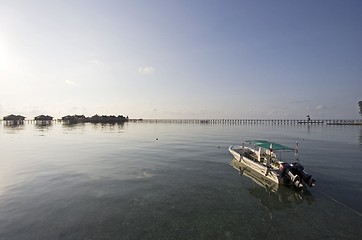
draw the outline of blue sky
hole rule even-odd
[[[135,1],[52,1],[10,1],[0,1],[0,115],[21,114],[31,119],[38,114],[47,114],[58,117],[70,114],[122,114],[134,118],[302,118],[309,114],[314,118],[360,118],[358,104],[362,97],[362,1],[261,1],[207,1],[195,0],[175,1],[171,0]]]

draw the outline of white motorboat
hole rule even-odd
[[[254,170],[252,170],[243,163],[243,161],[240,162],[234,158],[230,161],[230,165],[238,171],[241,176],[246,177],[252,180],[257,185],[247,187],[247,191],[254,197],[258,198],[263,206],[270,210],[284,208],[285,206],[289,206],[303,203],[304,202],[308,202],[309,205],[314,201],[314,197],[310,193],[309,191],[293,191],[293,189],[277,184],[266,179],[264,175],[256,173]]]
[[[276,143],[264,140],[251,140],[249,141],[245,141],[242,146],[230,146],[229,150],[236,160],[257,173],[261,174],[266,180],[276,184],[294,185],[298,188],[303,188],[304,186],[315,187],[315,181],[310,174],[306,173],[303,166],[299,163],[298,156],[298,143],[295,149]],[[292,163],[281,161],[281,156],[282,152],[295,152],[296,161]],[[276,153],[279,153],[278,158]]]

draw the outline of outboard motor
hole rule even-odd
[[[291,164],[291,171],[296,173],[296,174],[302,178],[303,182],[304,182],[311,187],[315,186],[315,181],[316,180],[312,179],[312,175],[311,175],[304,171],[304,167],[299,163],[295,163]]]
[[[280,168],[281,172],[281,177],[283,177],[285,183],[292,181],[295,186],[299,188],[303,187],[303,182],[307,184],[307,185],[311,187],[315,186],[315,180],[311,177],[313,176],[309,174],[304,171],[304,167],[299,163],[287,164],[289,163],[283,163]]]

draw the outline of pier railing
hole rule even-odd
[[[302,124],[325,125],[362,125],[362,120],[328,119],[303,120],[293,119],[130,119],[131,122],[159,123],[171,123],[194,124],[229,124],[233,125],[244,124],[266,124],[287,125]]]

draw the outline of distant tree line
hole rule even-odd
[[[62,121],[69,124],[84,123],[88,122],[93,123],[123,123],[128,121],[129,120],[128,116],[126,117],[125,117],[122,115],[115,116],[113,115],[107,116],[109,115],[95,115],[91,117],[86,117],[83,115],[74,115],[72,116],[69,115],[62,117]]]
[[[360,101],[358,102],[360,110],[359,112],[361,115],[362,117],[362,101]]]

